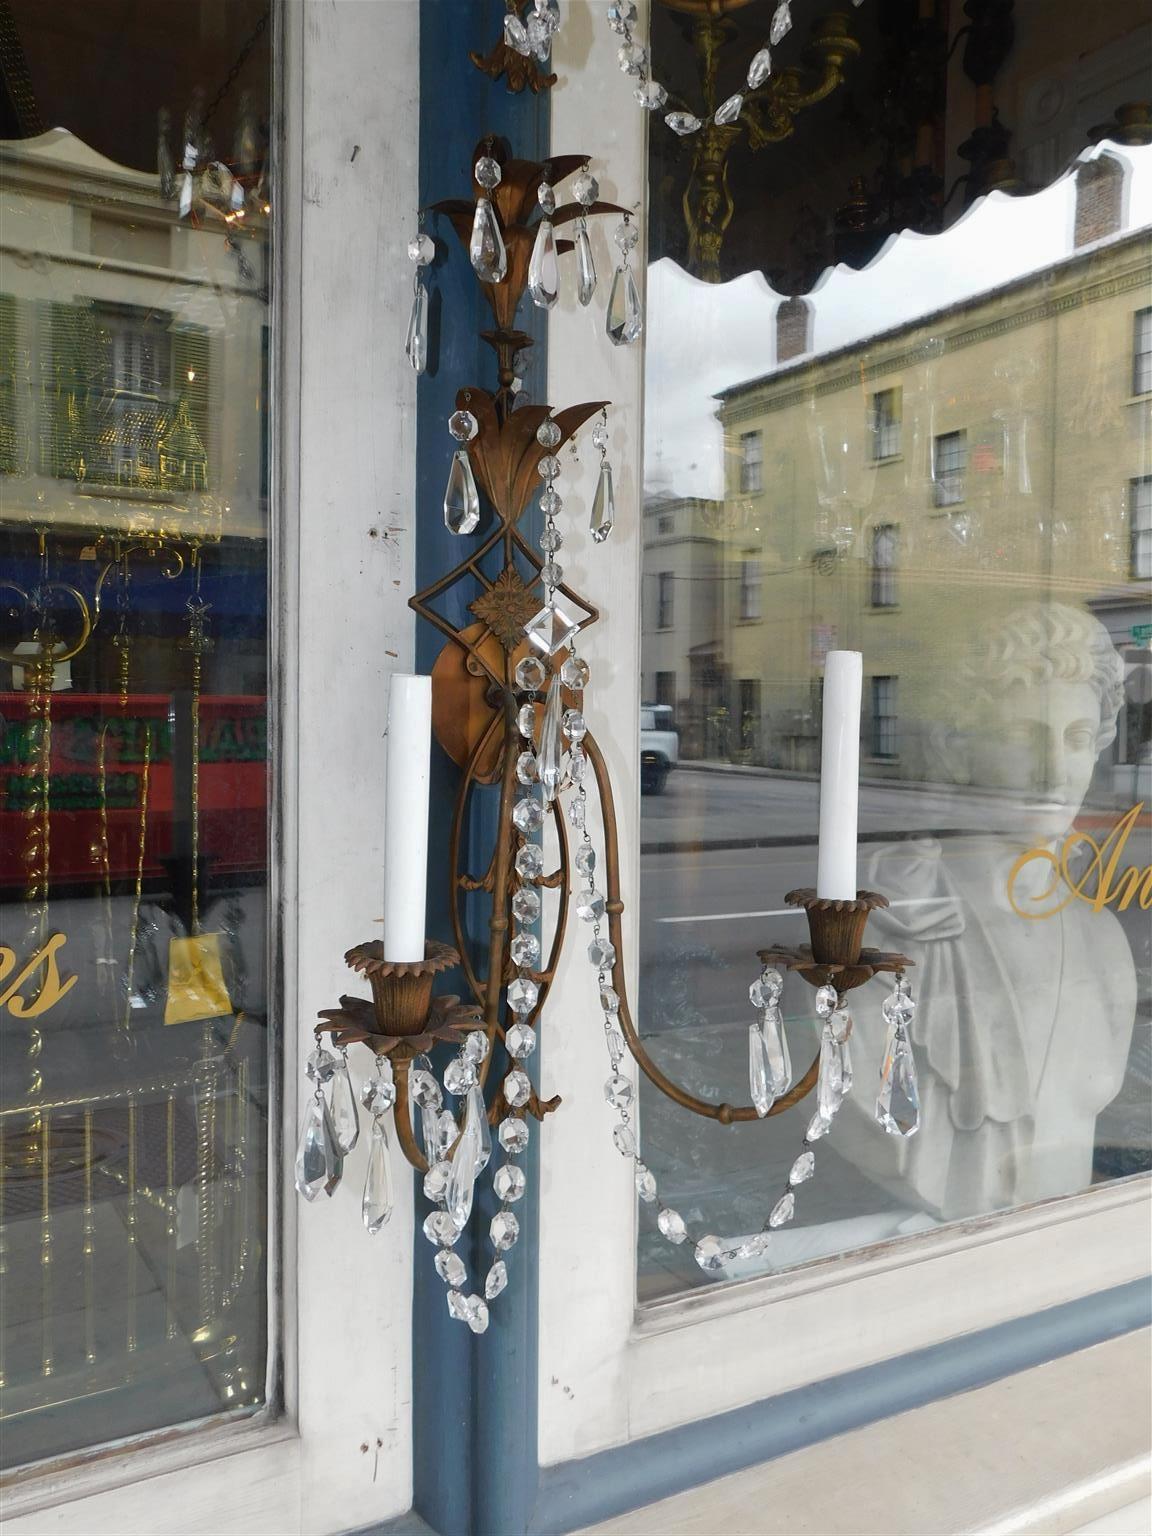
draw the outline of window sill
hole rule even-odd
[[[891,465],[904,462],[904,456],[902,452],[896,454],[885,456],[881,458],[873,458],[866,461],[866,467],[873,469],[877,469]]]
[[[864,611],[865,615],[879,615],[896,614],[901,611],[901,605],[898,603],[890,604],[870,604]]]

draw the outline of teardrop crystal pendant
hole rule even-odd
[[[428,295],[423,283],[417,282],[415,289],[405,348],[407,358],[414,371],[419,375],[425,371],[427,365],[428,345]]]
[[[846,1042],[837,1042],[830,1028],[826,1023],[822,1032],[818,1079],[818,1113],[821,1119],[829,1123],[837,1112],[851,1084],[850,1074],[846,1085],[844,1073]]]
[[[903,1027],[896,1025],[891,1028],[881,1072],[880,1089],[876,1107],[876,1121],[890,1134],[905,1138],[915,1135],[920,1126],[920,1105],[915,1064],[909,1037]]]
[[[577,267],[577,296],[581,306],[588,307],[596,290],[597,276],[589,236],[583,219],[578,224],[575,236],[575,243]]]
[[[559,286],[558,255],[552,221],[543,217],[539,223],[529,264],[528,283],[530,296],[537,307],[550,308],[557,302]]]
[[[470,261],[482,282],[496,283],[503,280],[507,270],[507,255],[502,235],[490,199],[482,196],[477,200],[469,248]]]
[[[478,492],[467,449],[461,448],[454,452],[443,504],[445,526],[454,535],[468,535],[478,527],[480,513]]]
[[[563,694],[558,674],[554,673],[549,688],[543,719],[538,757],[538,770],[546,801],[554,800],[560,785],[562,772],[563,740],[562,730],[564,710]]]
[[[477,1170],[477,1163],[479,1151],[479,1135],[475,1117],[470,1104],[464,1126],[451,1159],[451,1168],[445,1198],[446,1209],[459,1229],[463,1229],[471,1214]]]
[[[328,1175],[324,1130],[325,1109],[322,1098],[312,1097],[306,1108],[297,1150],[294,1173],[296,1190],[307,1201],[315,1200],[324,1188]]]
[[[330,1113],[337,1143],[342,1154],[347,1154],[355,1147],[359,1132],[359,1119],[356,1101],[346,1061],[342,1061],[332,1077],[329,1090],[330,1096]]]
[[[477,1146],[476,1169],[477,1175],[484,1169],[490,1160],[492,1148],[491,1134],[480,1088],[478,1084],[470,1090],[468,1096],[467,1115],[477,1126],[479,1132]]]
[[[614,277],[607,310],[606,329],[610,340],[616,345],[630,344],[638,339],[643,329],[643,320],[638,290],[630,266],[624,265],[616,269]]]
[[[389,1149],[386,1131],[381,1120],[376,1118],[373,1123],[370,1139],[369,1157],[362,1202],[362,1219],[367,1230],[371,1233],[377,1233],[388,1221],[392,1210],[392,1196]]]
[[[773,1004],[765,1009],[762,1022],[762,1035],[764,1042],[767,1065],[767,1088],[774,1100],[782,1097],[792,1084],[792,1069],[789,1050],[781,1010],[777,1004]]]
[[[615,520],[615,510],[612,467],[605,459],[601,464],[599,478],[590,519],[590,529],[594,542],[603,543],[611,533]]]
[[[768,1089],[768,1072],[765,1043],[759,1024],[751,1024],[749,1028],[749,1082],[750,1094],[758,1116],[763,1119],[768,1113],[775,1098]]]

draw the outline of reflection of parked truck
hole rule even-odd
[[[640,785],[642,794],[657,794],[663,791],[668,773],[678,762],[678,734],[672,723],[672,710],[670,705],[642,705],[640,712]]]

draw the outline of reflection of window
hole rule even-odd
[[[1144,579],[1152,578],[1152,477],[1147,476],[1130,481],[1131,573],[1133,578]]]
[[[760,559],[753,557],[746,557],[740,561],[739,572],[738,607],[738,615],[741,620],[759,620],[762,616],[761,596],[762,592],[762,571]]]
[[[763,490],[763,446],[762,435],[760,430],[741,434],[740,439],[740,491],[746,494],[757,494]]]
[[[14,473],[16,468],[16,433],[17,429],[16,408],[16,304],[13,295],[1,294],[0,299],[0,473]]]
[[[657,520],[657,531],[658,535],[666,535],[671,534],[674,530],[674,518],[672,514],[660,514]]]
[[[673,621],[674,603],[673,572],[660,572],[657,577],[657,604],[656,627],[660,629],[672,628]]]
[[[892,524],[883,524],[874,528],[872,538],[871,581],[871,605],[875,608],[893,607],[897,604],[896,574],[898,547],[898,528]]]
[[[877,392],[872,399],[873,460],[882,460],[898,455],[901,448],[901,391],[897,388]]]
[[[1152,308],[1145,308],[1134,315],[1133,392],[1137,394],[1152,392]]]
[[[675,707],[676,699],[676,675],[674,671],[656,671],[655,676],[655,704]]]
[[[872,756],[879,758],[894,758],[897,754],[898,729],[897,724],[897,694],[898,678],[894,676],[877,676],[872,679],[872,716],[871,720]]]
[[[964,502],[964,473],[967,466],[967,433],[962,430],[939,435],[935,438],[933,448],[934,492],[935,505],[942,508]]]

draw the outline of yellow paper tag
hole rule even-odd
[[[231,1014],[232,1008],[223,973],[220,950],[221,933],[213,932],[186,937],[175,937],[169,940],[168,963],[168,987],[164,1018],[165,1025],[196,1021]]]

